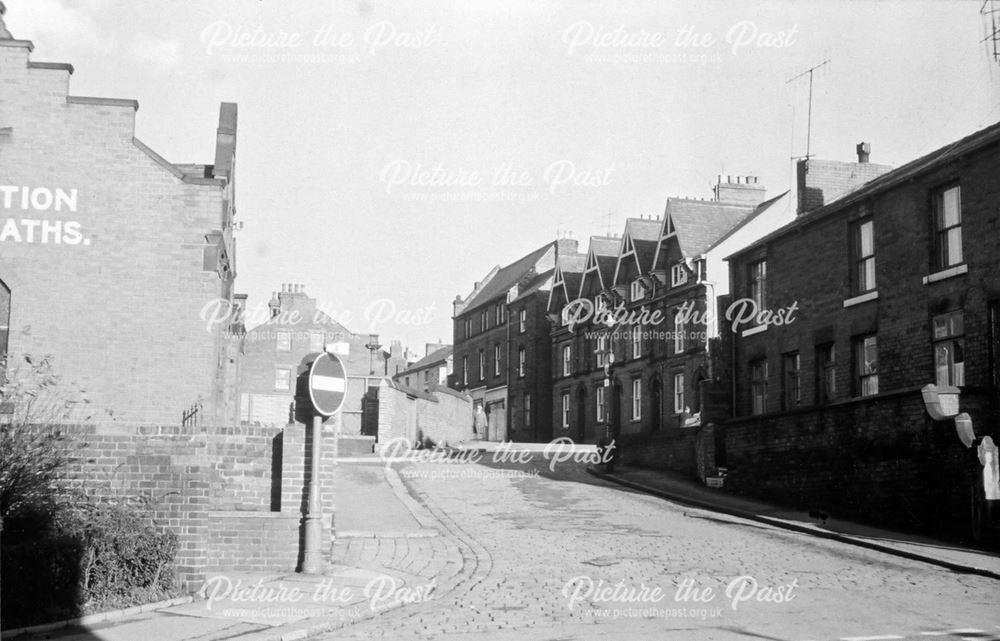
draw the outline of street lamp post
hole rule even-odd
[[[369,334],[369,341],[364,347],[370,351],[370,375],[374,376],[374,367],[373,360],[375,352],[381,349],[382,346],[378,343],[379,337],[377,334]]]
[[[617,324],[611,315],[605,323],[608,329],[608,338],[606,347],[602,352],[603,356],[604,384],[606,392],[605,427],[605,435],[604,440],[611,451],[602,453],[602,457],[605,461],[607,472],[613,472],[616,461],[618,457],[617,426],[620,415],[619,401],[616,384],[613,375],[615,361],[614,350],[614,334]],[[624,302],[623,297],[612,288],[602,294],[609,308]]]

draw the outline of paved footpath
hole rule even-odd
[[[210,577],[204,593],[195,599],[140,613],[138,608],[111,613],[109,618],[89,617],[73,625],[53,628],[14,637],[26,641],[42,639],[124,641],[147,639],[158,641],[205,641],[236,639],[240,641],[289,641],[352,625],[358,621],[379,616],[425,594],[450,591],[460,578],[466,562],[459,548],[438,534],[437,521],[410,496],[395,470],[372,458],[337,462],[337,538],[330,562],[320,576],[308,576],[291,572],[231,572]]]

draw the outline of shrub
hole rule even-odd
[[[0,519],[7,519],[22,510],[36,510],[42,506],[50,507],[58,491],[55,485],[63,469],[72,461],[75,451],[84,446],[59,428],[59,424],[69,420],[78,408],[88,403],[83,390],[76,390],[64,384],[56,373],[48,356],[38,359],[26,355],[18,366],[5,375],[5,363],[0,362]]]
[[[83,444],[59,428],[69,420],[87,422],[85,393],[64,384],[55,373],[49,357],[37,359],[25,355],[23,362],[6,376],[0,362],[0,525],[3,529],[2,552],[2,627],[9,628],[69,618],[82,614],[151,602],[176,594],[173,565],[178,546],[176,534],[156,531],[142,506],[90,502],[85,495],[60,486],[66,470]]]
[[[172,594],[175,586],[173,564],[178,546],[177,536],[172,532],[159,532],[148,524],[141,514],[134,508],[121,505],[97,505],[74,510],[69,518],[57,526],[61,535],[84,541],[84,552],[80,568],[81,596],[88,612],[152,602]]]
[[[26,531],[13,531],[2,547],[3,587],[3,628],[16,627],[157,601],[177,594],[173,563],[178,547],[177,536],[172,532],[157,532],[137,508],[122,505],[84,504],[79,507],[63,507],[50,518],[46,531],[41,536],[29,538]]]

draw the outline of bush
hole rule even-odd
[[[5,542],[2,548],[3,586],[3,628],[17,627],[157,601],[177,594],[173,563],[178,547],[177,536],[172,532],[157,532],[136,508],[119,505],[84,505],[80,507],[64,507],[54,515],[44,535],[31,538],[26,531],[5,532]]]
[[[62,471],[72,462],[75,452],[85,445],[59,429],[59,424],[84,416],[76,410],[88,403],[84,392],[63,383],[55,371],[49,356],[38,359],[25,355],[21,363],[7,371],[7,364],[0,360],[0,517],[5,520],[23,510],[34,510],[43,505],[49,507],[58,492],[56,485]]]
[[[60,523],[59,528],[64,536],[82,540],[85,546],[80,573],[82,597],[89,612],[153,602],[172,594],[175,586],[173,564],[178,546],[177,536],[172,532],[160,532],[148,525],[136,509],[118,505],[101,505],[75,511],[66,523]]]
[[[71,494],[64,484],[67,469],[84,444],[59,429],[66,422],[85,422],[90,419],[85,392],[62,382],[48,357],[23,356],[23,362],[6,372],[0,361],[0,525],[3,529],[0,564],[2,571],[2,628],[11,628],[63,619],[94,612],[152,602],[176,594],[173,561],[178,547],[176,534],[158,532],[140,506],[91,502],[81,493]]]

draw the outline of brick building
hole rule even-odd
[[[553,354],[552,371],[553,387],[552,394],[552,421],[554,437],[568,436],[578,443],[586,442],[586,424],[581,418],[586,411],[588,385],[579,378],[585,377],[586,371],[587,350],[581,347],[583,339],[577,337],[562,316],[573,308],[568,306],[579,297],[580,288],[587,265],[588,254],[573,253],[560,256],[557,262],[547,304],[547,312],[550,319],[560,321],[553,324],[552,335]],[[571,406],[577,404],[575,416]]]
[[[799,211],[796,220],[731,257],[733,296],[751,299],[774,314],[743,326],[731,335],[736,417],[727,424],[724,460],[730,471],[726,482],[733,490],[899,526],[968,533],[973,504],[982,497],[981,471],[974,452],[961,444],[952,421],[933,421],[925,409],[920,390],[929,383],[960,388],[960,409],[971,416],[977,435],[997,435],[997,409],[1000,374],[1000,172],[1000,125],[993,125],[892,171],[868,165],[869,146],[858,145],[858,163],[807,160],[798,163]],[[850,177],[852,190],[845,193],[845,176]]]
[[[475,405],[482,405],[487,412],[489,440],[547,441],[551,436],[551,324],[547,316],[547,305],[554,269],[559,256],[577,251],[577,241],[567,238],[548,243],[506,266],[493,268],[465,299],[459,296],[454,302],[454,371],[450,380],[451,388],[470,393]]]
[[[607,435],[617,440],[628,461],[683,471],[695,471],[694,442],[703,424],[728,415],[728,400],[716,390],[709,403],[703,396],[704,385],[717,384],[723,373],[713,368],[719,325],[714,314],[719,299],[729,293],[725,255],[789,221],[794,213],[787,193],[765,201],[765,191],[753,178],[722,181],[721,176],[711,200],[669,198],[662,218],[629,218],[620,238],[593,237],[578,280],[576,264],[563,266],[565,283],[579,282],[577,293],[561,295],[554,287],[548,311],[560,321],[553,331],[555,379],[553,402],[555,424],[575,440],[592,443]]]
[[[9,356],[8,376],[14,376],[25,355],[51,355],[55,371],[69,388],[84,389],[94,411],[60,427],[83,441],[64,477],[98,500],[141,500],[156,521],[179,536],[175,568],[183,589],[196,589],[208,573],[295,568],[308,456],[303,429],[286,430],[238,425],[237,371],[241,330],[230,311],[245,304],[245,297],[234,295],[234,161],[237,125],[236,104],[221,103],[214,158],[209,164],[171,164],[133,136],[138,105],[133,100],[74,96],[68,91],[72,65],[32,60],[33,43],[13,38],[4,25],[5,7],[0,1],[0,250],[0,350]],[[326,467],[322,491],[326,512],[324,542],[331,541],[332,467]]]
[[[317,306],[317,300],[306,294],[304,284],[284,284],[268,303],[269,319],[246,332],[240,368],[241,422],[251,424],[284,426],[290,422],[297,372],[308,354],[324,351],[328,343],[339,343],[338,353],[349,378],[343,413],[342,433],[349,436],[362,434],[374,437],[377,430],[377,388],[382,377],[406,367],[401,344],[395,340],[388,350],[369,348],[377,344],[378,336],[354,334]]]
[[[407,388],[426,391],[440,386],[447,387],[449,377],[453,372],[453,347],[449,345],[427,344],[426,355],[392,377],[394,382]]]
[[[85,389],[94,409],[93,420],[163,424],[179,422],[185,409],[200,406],[199,420],[216,425],[234,421],[232,363],[236,355],[225,324],[206,324],[201,313],[214,302],[232,304],[235,266],[233,231],[237,106],[228,102],[221,105],[214,158],[207,164],[171,164],[135,137],[136,100],[77,96],[69,92],[73,65],[32,60],[33,43],[13,38],[4,27],[0,30],[0,305],[0,352],[10,353],[9,370],[15,370],[27,355],[51,354],[55,370],[68,385]]]

